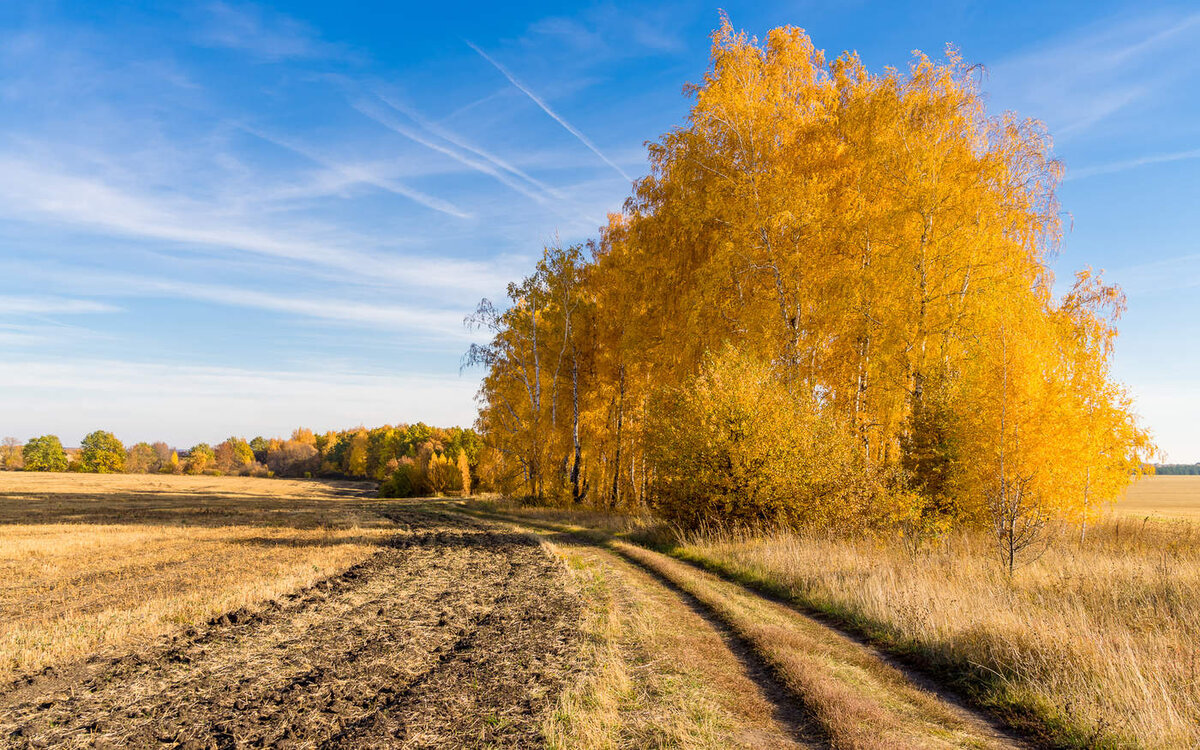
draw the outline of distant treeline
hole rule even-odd
[[[471,491],[473,477],[479,473],[480,440],[474,430],[457,427],[439,428],[420,423],[317,433],[303,428],[295,430],[289,438],[231,437],[215,446],[202,442],[182,451],[163,442],[139,442],[127,447],[112,433],[100,429],[87,435],[78,449],[65,449],[57,435],[43,435],[23,443],[11,436],[0,441],[0,469],[61,472],[115,473],[364,478],[383,481],[382,493],[392,496]]]
[[[1158,475],[1200,475],[1200,463],[1194,464],[1164,464],[1155,466],[1155,473]]]

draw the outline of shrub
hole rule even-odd
[[[862,465],[851,434],[826,413],[817,397],[796,382],[789,382],[780,369],[728,347],[718,354],[708,354],[697,376],[685,387],[661,392],[653,406],[647,439],[659,512],[670,521],[691,528],[716,523],[730,526],[815,528],[855,531],[883,522],[886,515],[886,479]]]
[[[410,458],[401,458],[398,466],[391,476],[381,484],[379,492],[380,497],[393,498],[411,497],[417,494],[417,486],[413,479],[416,472],[416,463]]]

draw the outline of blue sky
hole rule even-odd
[[[1195,6],[1122,2],[1007,4],[981,2],[511,3],[426,3],[36,2],[6,1],[0,10],[0,433],[22,438],[53,431],[71,445],[95,427],[114,430],[123,440],[163,439],[182,445],[237,434],[284,434],[299,424],[321,429],[417,420],[442,424],[471,422],[478,373],[459,374],[459,358],[471,339],[460,323],[476,301],[525,273],[545,242],[588,239],[646,169],[644,144],[683,120],[689,104],[680,87],[703,76],[720,6],[737,26],[759,35],[782,23],[803,27],[830,55],[856,49],[872,69],[906,64],[914,48],[938,55],[951,42],[985,68],[991,110],[1011,109],[1047,122],[1068,172],[1060,194],[1070,230],[1055,266],[1062,280],[1084,264],[1103,269],[1129,292],[1116,370],[1171,460],[1200,461],[1200,350],[1194,336],[1200,301],[1200,13]]]

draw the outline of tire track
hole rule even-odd
[[[757,703],[757,712],[768,712],[768,717],[755,716],[759,726],[749,729],[751,739],[738,745],[748,747],[829,747],[828,738],[823,737],[819,726],[781,680],[777,679],[768,661],[742,640],[730,625],[719,617],[699,599],[641,561],[598,539],[579,537],[551,524],[529,523],[504,516],[488,514],[493,518],[520,529],[528,529],[556,547],[585,547],[592,551],[593,560],[616,572],[628,594],[642,599],[659,598],[645,588],[652,587],[693,617],[692,628],[710,631],[728,656],[720,660],[734,669],[744,678],[737,695],[720,695],[729,703]],[[730,685],[709,685],[716,694]]]
[[[816,723],[830,746],[849,748],[908,748],[943,747],[998,748],[1029,747],[1022,739],[1007,734],[996,723],[933,689],[924,680],[911,678],[883,655],[818,621],[735,582],[731,582],[688,563],[611,537],[601,532],[490,513],[486,516],[504,520],[519,527],[541,529],[578,539],[586,538],[644,570],[686,602],[721,622],[735,643],[731,648],[750,650],[765,667],[763,690],[783,689]]]

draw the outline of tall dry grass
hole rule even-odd
[[[0,473],[0,685],[19,675],[66,664],[108,650],[120,650],[187,625],[200,623],[229,610],[254,606],[335,573],[365,558],[395,529],[343,486],[246,478],[105,476]]]
[[[947,539],[941,547],[913,556],[900,543],[884,540],[848,541],[786,533],[764,536],[712,534],[684,540],[675,553],[832,615],[864,632],[893,651],[910,654],[962,684],[984,703],[1032,726],[1059,742],[1085,747],[1109,746],[1188,747],[1200,745],[1200,527],[1186,522],[1150,523],[1111,519],[1092,528],[1085,543],[1079,543],[1073,530],[1064,530],[1046,554],[1007,579],[986,536],[963,534]]]

